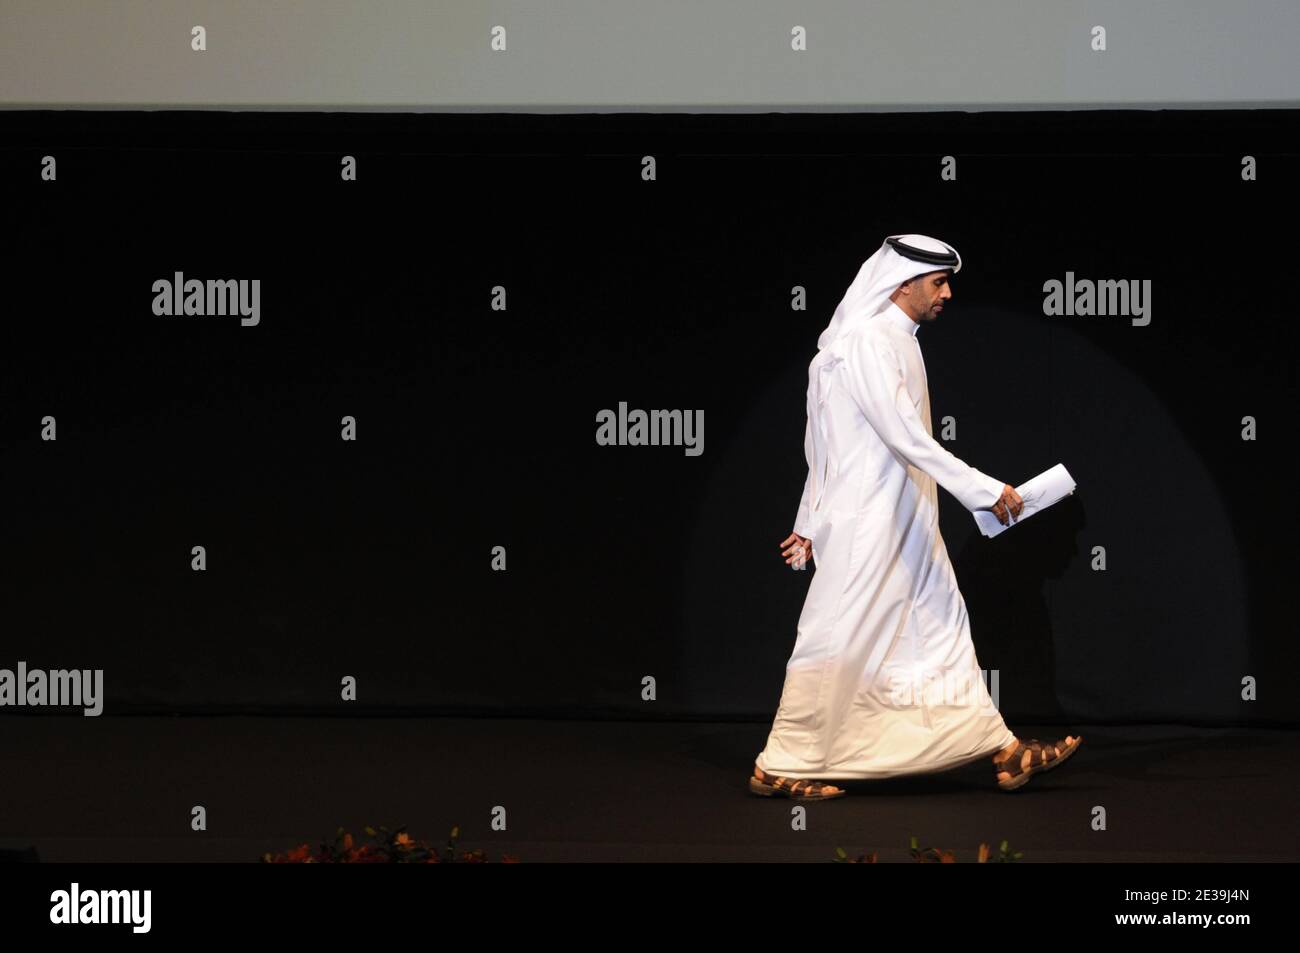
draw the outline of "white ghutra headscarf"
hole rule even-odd
[[[818,339],[819,352],[810,364],[807,398],[808,423],[805,441],[805,452],[811,476],[810,493],[810,510],[816,510],[825,487],[826,433],[821,411],[824,403],[829,372],[844,358],[836,345],[849,332],[888,308],[890,295],[905,281],[916,276],[942,270],[960,271],[961,258],[952,245],[918,233],[887,236],[878,250],[862,264],[854,280],[838,305],[830,322]]]

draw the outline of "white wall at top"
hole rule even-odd
[[[1300,104],[1300,0],[734,0],[0,0],[0,106],[8,108],[204,108],[584,111],[593,110],[835,110],[1148,107],[1294,107]],[[791,30],[798,25],[807,31],[807,52],[791,50]],[[496,25],[506,28],[507,51],[495,53],[489,45]],[[207,51],[191,50],[191,29],[205,27]],[[1093,26],[1105,27],[1107,51],[1091,50]]]

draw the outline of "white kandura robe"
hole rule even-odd
[[[1004,484],[963,462],[932,438],[928,387],[914,320],[892,302],[885,310],[842,336],[836,345],[843,360],[830,371],[821,408],[826,437],[826,481],[818,502],[809,499],[810,472],[794,531],[812,538],[815,566],[787,668],[781,702],[765,747],[755,762],[764,772],[796,778],[877,778],[942,771],[993,755],[1016,740],[992,703],[975,656],[965,605],[938,526],[936,481],[972,511],[991,507],[999,498]]]

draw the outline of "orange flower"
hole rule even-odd
[[[414,841],[407,833],[403,832],[396,835],[395,839],[395,843],[400,847],[408,849],[414,845]]]

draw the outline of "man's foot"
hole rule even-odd
[[[1072,754],[1082,741],[1081,736],[1070,735],[1053,743],[1043,744],[1032,738],[1025,742],[1019,739],[992,758],[998,786],[1005,790],[1012,790],[1026,783],[1033,774],[1053,768]],[[1017,761],[1011,760],[1018,755]]]
[[[781,795],[796,800],[822,800],[846,795],[845,790],[821,781],[806,779],[794,779],[768,774],[755,765],[753,775],[749,780],[750,792],[763,796]]]

